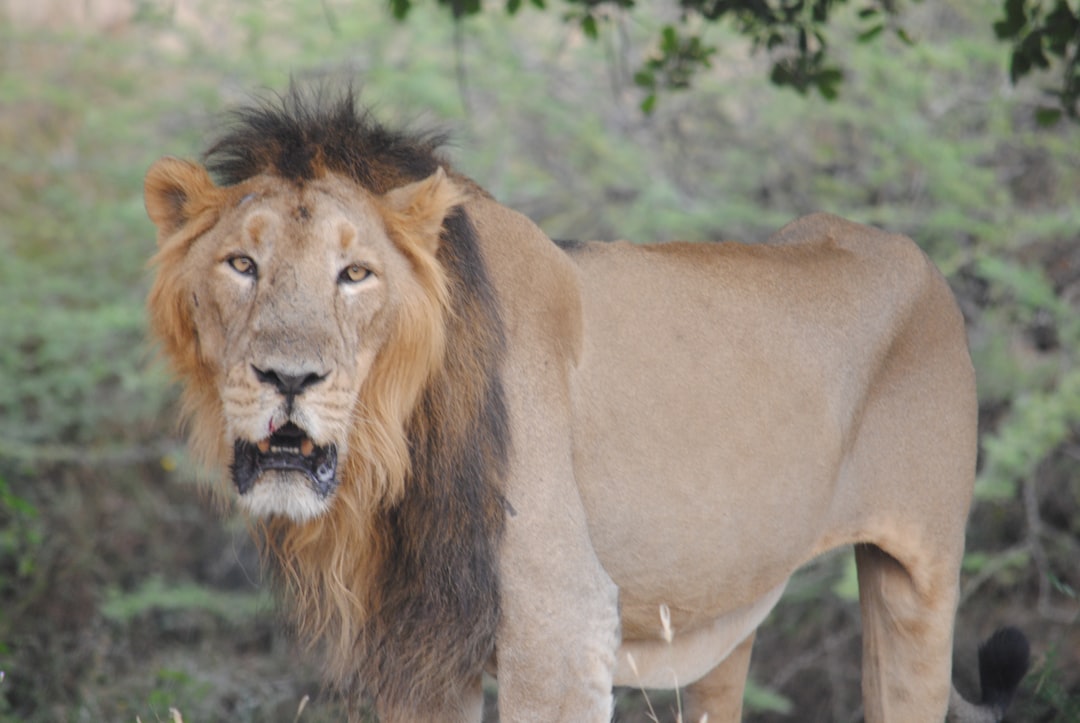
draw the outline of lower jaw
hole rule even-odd
[[[332,493],[320,494],[311,488],[309,480],[302,474],[277,471],[271,470],[263,473],[248,491],[238,496],[238,506],[250,515],[259,518],[286,517],[298,523],[308,522],[321,516],[329,510]]]

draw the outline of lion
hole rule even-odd
[[[764,243],[558,243],[451,167],[441,152],[442,135],[387,129],[359,107],[355,92],[313,93],[296,89],[240,110],[201,163],[166,157],[153,164],[145,180],[145,205],[159,235],[148,307],[151,329],[182,385],[182,411],[194,455],[229,483],[216,488],[253,520],[293,628],[321,659],[328,683],[343,694],[355,719],[370,704],[383,721],[478,721],[484,672],[497,676],[501,720],[609,722],[613,713],[612,685],[685,688],[687,720],[738,721],[754,633],[799,567],[830,549],[854,544],[863,623],[863,690],[866,721],[998,720],[1027,668],[1028,642],[1015,628],[996,634],[982,650],[984,701],[969,704],[950,686],[953,627],[977,446],[975,385],[962,316],[943,277],[911,239],[822,214],[797,219]]]

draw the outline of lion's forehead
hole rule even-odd
[[[259,246],[272,244],[298,250],[319,249],[347,252],[349,247],[385,237],[385,225],[376,205],[360,191],[351,198],[343,198],[341,192],[318,188],[286,188],[250,190],[223,217],[222,230],[226,236],[236,237]]]

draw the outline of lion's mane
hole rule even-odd
[[[259,524],[258,533],[302,639],[323,651],[328,676],[354,702],[375,696],[398,710],[442,710],[441,693],[476,679],[493,650],[499,615],[497,550],[507,513],[501,490],[508,457],[509,429],[500,372],[505,340],[497,302],[468,216],[459,205],[445,220],[435,259],[410,258],[426,295],[425,302],[404,311],[390,341],[380,351],[361,392],[338,495],[328,514],[301,524],[279,517]],[[218,182],[204,208],[188,198],[175,199],[188,221],[183,237],[165,241],[154,262],[159,272],[149,300],[151,322],[179,374],[187,380],[183,406],[193,448],[208,462],[222,467],[231,461],[213,373],[200,363],[184,285],[184,251],[212,225],[229,193],[253,177],[269,175],[297,185],[332,173],[349,178],[375,195],[426,177],[448,164],[438,154],[442,136],[388,131],[359,109],[351,89],[332,98],[322,91],[307,95],[292,88],[285,96],[237,111],[229,129],[206,153],[206,165]],[[406,236],[411,229],[385,216],[390,238]]]

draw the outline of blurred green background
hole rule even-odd
[[[946,272],[965,312],[980,381],[981,461],[957,633],[957,681],[972,695],[975,643],[1001,624],[1019,624],[1033,640],[1035,663],[1012,721],[1080,719],[1080,126],[1038,126],[1039,78],[1015,88],[1008,81],[1008,49],[994,39],[990,24],[1001,6],[990,0],[945,0],[908,6],[902,17],[914,47],[891,37],[857,43],[856,5],[838,16],[832,50],[847,73],[835,103],[769,85],[769,62],[732,31],[709,30],[720,51],[690,92],[662,94],[652,115],[643,115],[633,73],[655,44],[666,6],[612,18],[593,43],[553,12],[486,13],[455,28],[444,11],[421,5],[400,25],[380,1],[8,0],[0,5],[0,671],[0,719],[36,721],[168,721],[173,706],[189,721],[290,721],[309,694],[301,721],[338,720],[340,713],[276,617],[243,522],[220,516],[202,499],[174,426],[175,393],[146,340],[143,306],[155,233],[142,208],[141,175],[160,155],[198,156],[229,107],[295,80],[353,77],[383,121],[448,129],[453,161],[505,203],[524,211],[555,238],[761,239],[798,214],[823,209],[913,236]],[[748,721],[859,720],[858,609],[850,554],[835,554],[802,571],[759,635],[747,698]],[[649,720],[641,691],[621,691],[618,720]],[[649,694],[660,721],[674,718],[676,696]]]

